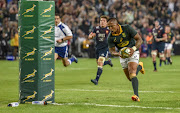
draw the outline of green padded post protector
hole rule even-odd
[[[19,38],[19,97],[20,103],[29,103],[33,101],[46,101],[50,103],[54,102],[54,76],[55,72],[54,61],[54,28],[55,24],[54,20],[55,12],[55,6],[54,1],[28,1],[24,0],[24,1],[19,2],[18,24]]]

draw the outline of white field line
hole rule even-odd
[[[79,91],[90,92],[94,91],[92,92],[134,92],[130,90],[94,90],[80,89],[54,89],[57,90],[70,91]],[[147,93],[175,93],[177,92],[171,91],[140,91],[138,92]]]
[[[93,70],[98,68],[84,68],[80,67],[82,68],[56,68],[54,69],[64,71],[75,70]],[[180,72],[180,69],[159,69],[160,71],[169,72]],[[122,67],[121,66],[119,67],[108,68],[105,70],[122,70]],[[147,68],[145,68],[145,70],[150,71],[154,72],[153,71],[153,69]]]
[[[57,103],[51,103],[54,105],[62,105],[60,106],[65,105],[77,105],[92,106],[104,107],[108,107],[123,108],[135,108],[150,109],[157,109],[172,110],[176,110],[174,109],[178,110],[176,109],[180,110],[180,108],[165,107],[152,107],[138,106],[133,105],[129,106],[117,105],[107,105],[92,103],[61,103],[63,104]]]

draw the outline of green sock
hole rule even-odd
[[[140,65],[138,65],[136,73],[136,77],[138,74],[138,73],[142,68],[142,66]]]
[[[133,91],[134,89],[134,94],[138,96],[139,98],[138,91],[138,81],[137,77],[133,77],[135,78],[132,78],[131,82],[132,80]]]

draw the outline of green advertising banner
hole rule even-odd
[[[50,103],[55,101],[54,100],[54,47],[54,24],[55,8],[54,1],[21,1],[23,2],[19,2],[18,27],[20,43],[19,52],[20,59],[19,60],[19,72],[20,76],[19,80],[20,88],[20,95],[19,100],[20,98],[20,103],[26,103],[34,101],[46,101]]]

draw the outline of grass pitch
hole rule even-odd
[[[121,66],[119,62],[119,58],[112,58],[112,61],[115,67],[104,66],[102,74],[100,78],[99,84],[96,86],[90,82],[90,79],[95,78],[97,69],[95,59],[80,59],[78,64],[73,63],[70,67],[64,67],[59,59],[55,64],[55,99],[56,105],[49,105],[45,106],[41,105],[21,104],[17,107],[7,107],[8,102],[9,103],[18,101],[19,80],[18,67],[18,61],[0,61],[0,84],[1,88],[0,93],[0,113],[180,113],[180,56],[173,56],[173,65],[162,65],[162,67],[157,66],[158,72],[153,72],[153,66],[151,58],[141,58],[140,61],[143,61],[146,72],[143,76],[140,72],[138,76],[139,84],[139,88],[140,102],[133,102],[131,99],[133,92],[131,83],[126,78],[122,70]],[[159,64],[159,58],[157,61],[157,65]]]

